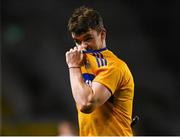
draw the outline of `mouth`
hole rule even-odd
[[[91,52],[93,49],[89,47],[85,48],[84,47],[81,51],[81,53],[86,53],[84,54]]]
[[[86,50],[92,50],[92,48],[88,47],[87,46]]]

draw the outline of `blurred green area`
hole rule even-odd
[[[11,24],[7,26],[7,30],[5,31],[3,35],[4,37],[4,42],[8,44],[8,45],[12,45],[17,43],[21,41],[22,41],[22,40],[24,36],[24,31],[22,27],[18,25],[14,24]]]

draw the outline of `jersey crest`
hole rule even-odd
[[[92,82],[95,76],[93,74],[85,73],[84,72],[83,77],[84,81],[87,85],[92,86]]]

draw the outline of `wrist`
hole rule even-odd
[[[80,66],[70,66],[67,68],[71,69],[76,68],[80,68]]]

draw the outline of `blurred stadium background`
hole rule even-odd
[[[134,76],[135,82],[135,92],[133,116],[138,115],[141,119],[134,128],[135,135],[180,135],[180,73],[179,60],[180,54],[179,45],[180,20],[179,16],[180,10],[180,2],[177,0],[167,1],[145,0],[128,1],[122,0],[22,0],[1,0],[1,55],[2,62],[1,95],[1,135],[58,135],[57,125],[65,120],[69,121],[77,128],[77,117],[75,105],[71,93],[67,67],[65,61],[65,52],[70,48],[74,46],[74,44],[67,29],[67,21],[74,8],[84,5],[92,7],[98,10],[104,18],[104,23],[107,30],[107,47],[113,51],[116,55],[126,61],[130,68]]]

